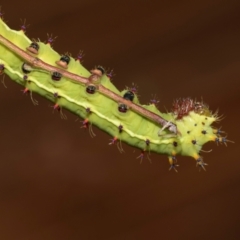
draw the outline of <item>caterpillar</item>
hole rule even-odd
[[[101,65],[89,71],[82,66],[82,52],[75,59],[68,53],[62,55],[56,52],[52,47],[53,37],[49,35],[46,43],[36,40],[30,40],[26,35],[26,28],[24,24],[18,31],[10,29],[3,20],[1,13],[0,15],[0,74],[6,74],[14,81],[24,87],[23,92],[30,95],[32,102],[36,105],[37,101],[33,99],[32,93],[36,93],[46,98],[54,103],[54,110],[59,111],[62,118],[66,118],[62,109],[66,109],[83,119],[81,127],[89,129],[90,133],[93,137],[92,124],[113,136],[108,145],[116,145],[121,153],[123,151],[121,142],[123,142],[141,150],[141,155],[138,157],[142,159],[145,153],[155,152],[161,154],[167,155],[170,165],[170,169],[177,171],[177,155],[188,156],[194,158],[199,169],[205,169],[206,164],[200,154],[204,144],[210,141],[226,144],[231,141],[221,134],[225,133],[220,129],[211,126],[214,122],[218,122],[222,119],[217,113],[213,113],[203,101],[197,101],[190,98],[183,98],[175,100],[171,112],[165,113],[160,112],[156,105],[157,101],[153,100],[147,105],[141,105],[138,98],[137,91],[135,86],[126,89],[120,92],[111,82],[113,71],[107,72]]]

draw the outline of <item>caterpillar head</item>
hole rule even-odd
[[[197,160],[201,158],[199,154],[202,150],[202,146],[207,142],[212,141],[226,143],[226,138],[220,136],[220,132],[215,129],[212,125],[215,122],[219,121],[221,119],[217,115],[212,113],[207,105],[202,102],[198,102],[188,98],[185,99],[178,99],[173,102],[173,114],[175,115],[177,128],[181,134],[180,140],[181,146],[180,154],[187,156],[191,156]],[[201,160],[201,164],[203,163]]]

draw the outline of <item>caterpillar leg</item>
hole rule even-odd
[[[82,121],[81,120],[82,124],[81,128],[84,128],[89,130],[90,137],[93,138],[97,135],[93,132],[92,125],[92,123],[88,121],[90,120],[86,119]]]
[[[34,106],[38,105],[38,101],[34,99],[32,95],[32,91],[30,91],[27,87],[25,88],[22,90],[20,90],[24,93],[22,94],[29,94],[30,96],[30,98],[32,102],[34,105]]]
[[[123,153],[124,151],[122,147],[121,140],[116,137],[115,137],[111,139],[110,138],[110,142],[109,145],[113,145],[117,144],[117,147],[120,153]]]
[[[63,112],[61,107],[56,103],[57,104],[55,104],[52,106],[51,106],[53,109],[53,114],[56,109],[60,114],[61,119],[62,119],[66,120],[67,118],[67,117]]]
[[[136,159],[140,159],[140,165],[142,163],[144,156],[144,155],[146,151],[144,150],[142,150],[141,153]],[[148,151],[147,155],[147,159],[148,159],[151,164],[152,162],[149,156],[150,155]]]
[[[1,83],[2,83],[5,88],[7,88],[7,87],[4,80],[5,79],[5,75],[3,74],[4,75],[0,74],[1,75],[2,75]]]
[[[226,146],[227,146],[227,142],[235,143],[232,141],[227,139],[227,137],[220,137],[220,136],[216,138],[215,141],[217,144],[217,146],[219,142],[221,144],[222,143]]]
[[[208,164],[204,162],[202,157],[199,156],[196,160],[196,166],[199,167],[199,172],[202,168],[205,172],[206,170],[205,166],[209,165]]]
[[[32,93],[32,91],[30,91],[30,96],[31,100],[34,105],[34,106],[38,105],[38,101],[37,100],[33,98]]]
[[[170,156],[168,157],[170,165],[169,171],[173,169],[175,172],[178,172],[176,168],[177,167],[179,167],[178,163],[177,165],[177,160],[175,156]]]

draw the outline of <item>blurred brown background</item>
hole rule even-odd
[[[27,36],[46,40],[46,34],[51,33],[58,37],[53,47],[60,53],[68,51],[75,57],[80,49],[85,50],[84,66],[89,69],[99,64],[115,71],[114,84],[121,90],[133,82],[138,85],[141,102],[148,103],[153,94],[157,94],[160,101],[159,107],[161,111],[171,108],[172,100],[178,97],[192,97],[207,102],[214,111],[218,109],[226,118],[217,126],[223,126],[229,139],[236,142],[225,147],[210,143],[205,146],[205,150],[213,149],[212,153],[203,153],[204,160],[209,164],[206,172],[197,170],[193,159],[185,157],[178,157],[179,173],[168,171],[169,166],[166,156],[151,154],[152,165],[146,158],[141,165],[137,158],[139,151],[124,145],[125,153],[120,155],[116,147],[108,146],[109,136],[94,128],[97,137],[92,140],[87,131],[80,129],[80,122],[76,122],[76,117],[65,111],[68,117],[67,121],[61,120],[57,113],[52,114],[51,103],[38,96],[34,95],[41,105],[34,107],[28,96],[23,95],[21,91],[22,87],[5,78],[7,89],[0,85],[0,107],[1,111],[0,130],[1,149],[0,156],[0,240],[11,240],[99,239],[112,240],[153,239],[240,239],[240,202],[239,186],[240,182],[239,132],[240,76],[240,5],[239,0],[217,1],[142,1],[131,0],[125,1],[95,0],[57,1],[53,2],[30,0],[19,1],[3,0],[1,4],[5,19],[11,28],[19,29],[21,23],[20,19],[27,19]]]

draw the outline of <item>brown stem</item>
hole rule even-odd
[[[0,36],[0,41],[3,45],[23,59],[28,62],[34,66],[45,70],[51,72],[58,72],[62,74],[64,76],[70,79],[86,85],[87,84],[89,83],[89,79],[69,72],[50,65],[35,57],[34,57],[11,42],[1,35]],[[154,113],[134,103],[127,100],[108,89],[103,86],[104,85],[99,84],[98,87],[98,91],[108,97],[119,103],[123,103],[129,107],[129,108],[143,116],[158,124],[162,125],[164,129],[169,129],[169,131],[175,133],[173,134],[177,134],[177,129],[176,125],[171,122],[166,121],[165,119]]]

